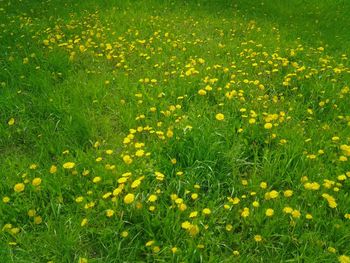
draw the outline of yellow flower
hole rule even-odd
[[[41,224],[42,222],[42,217],[41,216],[38,216],[34,217],[34,223],[37,224]]]
[[[266,216],[270,217],[274,215],[274,210],[270,208],[266,209],[266,213],[265,211]]]
[[[6,197],[3,197],[2,201],[4,202],[2,203],[7,203],[11,200],[10,199],[8,196],[4,196]]]
[[[156,242],[153,240],[148,241],[145,245],[147,247],[153,246],[152,245]]]
[[[20,192],[24,191],[25,187],[26,186],[22,183],[17,183],[14,187],[14,191],[19,193]]]
[[[74,200],[78,203],[82,202],[84,198],[83,196],[80,196],[78,197]]]
[[[67,162],[63,164],[63,168],[66,169],[71,169],[75,167],[75,163],[73,162]]]
[[[156,253],[158,253],[160,251],[160,247],[158,246],[154,246],[153,248],[153,252]]]
[[[106,216],[108,217],[112,217],[114,215],[114,211],[111,209],[107,209],[106,212]]]
[[[17,228],[13,228],[9,231],[13,234],[14,234],[14,235],[19,233],[20,232],[20,228],[16,227]]]
[[[287,214],[291,214],[293,211],[294,210],[290,207],[284,207],[283,212]]]
[[[241,213],[241,216],[245,218],[249,216],[250,213],[249,208],[245,207]]]
[[[196,225],[191,225],[189,229],[188,230],[189,234],[192,236],[194,236],[198,234],[199,232],[199,227]]]
[[[267,188],[267,183],[265,182],[261,182],[260,184],[260,188],[265,189]]]
[[[130,156],[131,155],[124,155],[123,157],[123,161],[127,164],[131,164],[133,160],[132,159]]]
[[[125,238],[130,234],[126,231],[123,231],[121,234],[122,237]]]
[[[284,196],[287,197],[291,197],[293,195],[293,191],[291,190],[288,190],[284,191]]]
[[[98,183],[102,180],[101,177],[98,176],[93,178],[93,183]]]
[[[266,200],[273,199],[277,198],[279,194],[276,190],[271,190],[273,191],[268,192],[265,194],[265,198]]]
[[[85,218],[81,221],[81,225],[82,227],[86,225],[88,222],[87,218]]]
[[[148,202],[154,202],[158,199],[156,195],[150,195],[148,199]]]
[[[256,235],[255,234],[254,239],[256,242],[261,242],[262,240],[262,236],[260,235]]]
[[[198,92],[199,95],[204,96],[207,94],[206,90],[200,89]]]
[[[211,210],[208,208],[204,208],[202,211],[202,212],[204,215],[208,215],[211,214]]]
[[[80,257],[78,261],[78,263],[88,263],[88,259],[86,258]]]
[[[301,215],[300,211],[296,210],[293,210],[292,215],[294,218],[299,218]]]
[[[259,207],[260,205],[258,201],[255,201],[251,204],[255,207]]]
[[[42,181],[41,178],[34,178],[32,181],[32,185],[35,186],[39,186],[40,185]]]
[[[141,184],[141,180],[137,179],[136,180],[132,182],[131,187],[132,188],[136,188]]]
[[[274,126],[270,123],[265,123],[264,128],[266,129],[270,129]]]
[[[194,211],[190,213],[189,217],[192,218],[197,217],[198,213],[197,211]]]
[[[34,217],[36,215],[36,211],[34,209],[30,209],[30,211],[29,209],[27,213],[29,217]]]
[[[195,200],[198,198],[198,194],[197,193],[193,193],[192,195],[191,193],[191,197],[194,201]]]
[[[306,214],[305,218],[306,216],[306,219],[310,220],[314,218],[313,217],[311,214]]]
[[[188,229],[193,225],[188,221],[186,221],[182,223],[181,226],[182,228],[187,230]]]
[[[217,120],[221,121],[224,120],[225,117],[224,116],[222,113],[217,113],[219,114],[215,114],[217,115],[215,116]]]
[[[176,247],[172,247],[171,250],[171,251],[174,255],[178,250],[178,248]]]
[[[127,194],[124,198],[124,202],[125,204],[129,204],[133,203],[135,198],[134,194],[131,193]]]
[[[53,174],[57,172],[57,167],[54,165],[53,164],[50,168],[49,172],[52,174]]]
[[[338,261],[341,263],[350,263],[350,257],[345,255],[342,255],[338,257]]]
[[[145,153],[144,150],[140,149],[141,150],[137,150],[135,154],[135,156],[140,157],[144,156]]]
[[[113,154],[113,150],[109,149],[105,151],[107,155],[109,155]]]
[[[10,118],[8,121],[8,125],[10,126],[14,125],[15,121],[15,119],[14,118]]]
[[[329,247],[328,246],[327,251],[331,253],[336,253],[336,249],[333,247]]]

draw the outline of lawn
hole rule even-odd
[[[105,0],[63,1],[0,0],[0,216],[0,262],[90,263],[102,262],[350,262],[350,30],[350,2],[338,0],[286,0],[175,0],[109,1]]]

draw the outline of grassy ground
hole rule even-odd
[[[335,262],[350,262],[350,178],[350,87],[350,68],[348,56],[350,49],[350,2],[337,0],[317,1],[237,0],[197,1],[58,1],[0,0],[0,172],[2,179],[0,186],[0,257],[3,262]]]

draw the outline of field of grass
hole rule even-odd
[[[109,1],[105,0],[65,1],[0,0],[0,262],[80,262],[345,262],[350,262],[350,27],[350,2],[339,0],[287,0],[175,0]]]

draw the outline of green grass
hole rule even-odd
[[[350,174],[350,116],[349,99],[350,67],[349,62],[350,32],[346,29],[350,23],[350,2],[337,0],[317,1],[238,0],[234,1],[156,1],[30,1],[0,0],[0,172],[2,179],[0,186],[0,257],[3,262],[301,262],[349,262],[350,218],[349,180]],[[274,215],[266,216],[266,209],[274,209]],[[135,198],[128,203],[124,198],[131,195]],[[211,213],[206,215],[203,211],[206,207]],[[293,190],[289,197],[285,190]]]

